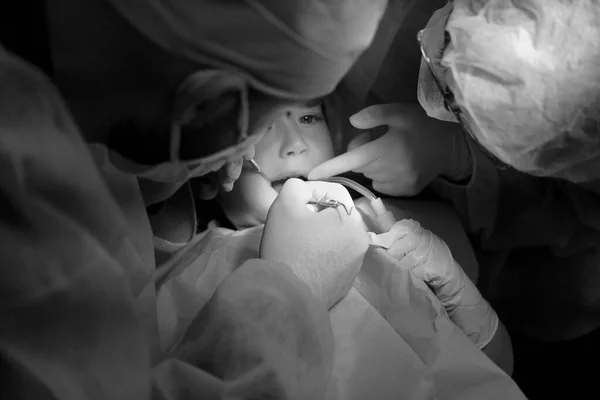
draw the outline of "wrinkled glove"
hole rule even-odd
[[[402,220],[395,223],[389,231],[395,233],[396,237],[394,242],[388,250],[389,254],[399,260],[401,265],[411,270],[428,285],[444,306],[451,320],[481,349],[485,347],[495,335],[499,322],[498,316],[460,266],[454,259],[446,243],[414,220]]]
[[[308,285],[313,294],[322,301],[329,309],[345,296],[352,287],[354,280],[358,273],[369,245],[369,241],[358,212],[354,209],[351,197],[347,190],[341,185],[327,182],[305,182],[293,178],[286,181],[277,198],[269,210],[260,247],[260,258],[270,261],[282,262],[290,266],[298,278]],[[308,206],[310,201],[324,198],[326,194],[330,197],[341,202],[347,207],[329,208],[316,213]],[[351,211],[349,216],[346,210]]]

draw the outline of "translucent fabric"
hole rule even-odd
[[[303,348],[309,352],[299,357],[316,372],[323,373],[322,365],[327,365],[331,370],[326,399],[336,400],[405,398],[420,399],[440,398],[449,399],[523,399],[524,397],[514,382],[495,366],[448,317],[442,305],[421,280],[387,254],[385,250],[371,247],[366,256],[361,272],[349,294],[330,310],[328,325],[334,330],[330,350],[334,350],[333,365],[323,364],[324,358],[312,357],[308,347]],[[198,274],[205,259],[213,259],[213,264],[233,267],[256,255],[263,226],[241,231],[215,229],[203,239],[205,256],[199,256],[199,262],[188,262],[194,259],[194,253],[181,258],[183,268],[168,279],[170,288],[168,292],[178,300],[163,311],[159,310],[159,320],[164,327],[165,316],[172,322],[171,326],[184,324],[194,312],[173,314],[174,309],[189,309],[193,302],[201,302],[185,295],[198,290]],[[250,320],[269,314],[265,311],[247,314],[250,308],[243,304],[243,298],[234,293],[232,288],[230,300],[222,303],[220,312],[211,313],[203,310],[200,315],[211,315],[204,324],[190,327],[187,336],[211,352],[205,355],[206,365],[214,365],[234,355],[241,357],[238,364],[245,365],[247,351],[238,352],[238,340],[253,338]],[[228,334],[228,326],[247,324],[246,336],[232,336]],[[290,348],[296,341],[287,341],[287,346],[269,343],[274,355]],[[189,342],[172,351],[184,360],[189,348],[193,348]],[[277,316],[283,325],[293,321],[293,312]],[[456,221],[437,222],[449,232],[458,225]],[[257,292],[244,300],[250,303],[263,295]],[[233,320],[231,312],[240,312],[240,318]],[[448,216],[441,209],[433,215]],[[188,369],[190,379],[198,373]],[[221,382],[215,382],[215,387],[220,387]],[[293,328],[302,331],[302,325]],[[220,349],[230,349],[221,354]],[[179,343],[170,338],[169,342]],[[226,362],[222,368],[226,371]]]
[[[192,398],[213,399],[319,399],[331,395],[335,344],[328,312],[286,265],[255,259],[260,230],[240,235],[217,230],[186,245],[164,263],[165,272],[156,277],[153,235],[136,178],[117,169],[104,149],[86,146],[62,98],[46,77],[30,66],[3,51],[0,55],[0,270],[0,357],[10,379],[1,386],[6,397],[63,400],[102,399],[142,399],[179,400]],[[422,379],[388,380],[388,393],[404,386],[413,398],[431,398],[436,391],[446,398],[523,398],[513,382],[492,364],[444,314],[441,306],[423,284],[380,252],[373,252],[375,259],[359,290],[404,340],[403,350],[393,360],[406,360],[407,370],[417,370]],[[360,358],[342,363],[351,378],[359,376]],[[358,380],[335,377],[342,391]],[[383,383],[360,386],[376,394]],[[359,335],[363,326],[344,331]]]
[[[170,134],[170,158],[161,164],[141,169],[118,161],[123,170],[162,185],[153,184],[163,193],[151,201],[160,201],[177,190],[186,179],[217,171],[204,179],[210,182],[201,188],[204,199],[213,197],[225,170],[231,180],[235,181],[237,175],[231,168],[260,138],[261,127],[248,126],[250,112],[254,122],[274,118],[281,101],[312,100],[330,94],[358,58],[370,45],[387,5],[387,0],[362,1],[302,0],[283,2],[276,0],[250,0],[230,1],[208,0],[110,0],[115,9],[144,35],[167,51],[197,62],[201,70],[184,80],[175,94],[173,124]],[[212,109],[227,102],[226,96],[239,97],[239,107],[228,115],[230,125],[214,136],[208,126],[220,117]],[[250,87],[277,100],[263,100],[260,106],[249,102],[248,93]],[[188,138],[187,146],[182,146],[184,137]],[[193,153],[181,158],[186,151]]]
[[[8,397],[65,400],[98,399],[270,398],[293,399],[323,398],[327,392],[333,355],[331,327],[325,309],[287,266],[246,257],[237,264],[231,254],[201,242],[191,242],[185,259],[173,257],[164,278],[154,283],[155,265],[152,233],[136,178],[115,168],[101,149],[88,150],[64,103],[50,82],[39,72],[3,51],[0,55],[0,236],[0,319],[0,357],[11,379],[1,388]]]
[[[442,66],[449,68],[445,79],[469,122],[476,140],[501,160],[521,171],[538,176],[561,177],[575,182],[588,181],[600,178],[600,2],[593,0],[562,1],[558,0],[526,0],[522,1],[490,0],[486,1],[456,0],[445,29],[452,39],[442,58]]]
[[[332,92],[335,87],[359,56],[370,44],[387,5],[387,0],[375,0],[367,2],[360,0],[350,0],[342,2],[335,0],[297,0],[282,2],[278,0],[247,0],[231,1],[209,0],[110,0],[114,7],[143,33],[168,51],[185,56],[202,64],[234,71],[247,79],[253,87],[276,97],[301,100],[314,99]]]

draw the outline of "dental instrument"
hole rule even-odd
[[[372,208],[376,215],[378,225],[382,232],[388,232],[391,227],[393,226],[396,221],[392,213],[386,208],[381,199],[365,187],[362,185],[350,179],[342,177],[332,177],[321,179],[323,181],[337,183],[352,189],[359,193],[369,201]]]
[[[308,202],[308,204],[315,205],[319,207],[330,208],[334,208],[336,209],[341,206],[344,207],[345,210],[348,215],[350,215],[353,209],[353,208],[348,209],[346,205],[343,203],[334,199],[327,199],[326,196],[324,198],[317,200],[312,200]]]
[[[252,158],[253,159],[247,159],[246,162],[252,166],[262,177],[268,181],[270,181],[269,180],[264,173],[261,168],[256,161]]]
[[[378,225],[382,232],[388,232],[396,221],[392,213],[386,208],[381,199],[372,192],[362,185],[348,178],[342,177],[331,177],[322,179],[322,181],[337,183],[354,190],[367,199],[376,215]],[[352,209],[348,210],[347,206],[342,202],[332,199],[323,198],[309,202],[310,204],[322,207],[335,208],[343,206],[348,215],[351,215]],[[268,179],[257,162],[253,159],[247,159],[247,163],[251,165],[263,178]]]

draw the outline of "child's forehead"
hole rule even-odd
[[[322,105],[323,101],[323,99],[319,98],[317,99],[311,100],[299,103],[299,106],[306,108],[314,108],[319,107]]]
[[[319,99],[290,103],[282,107],[281,111],[283,112],[291,110],[311,110],[322,107],[323,102],[320,98]]]

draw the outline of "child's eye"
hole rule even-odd
[[[308,114],[308,115],[301,116],[298,121],[302,124],[313,124],[317,122],[322,121],[323,118],[319,115],[312,114]]]

